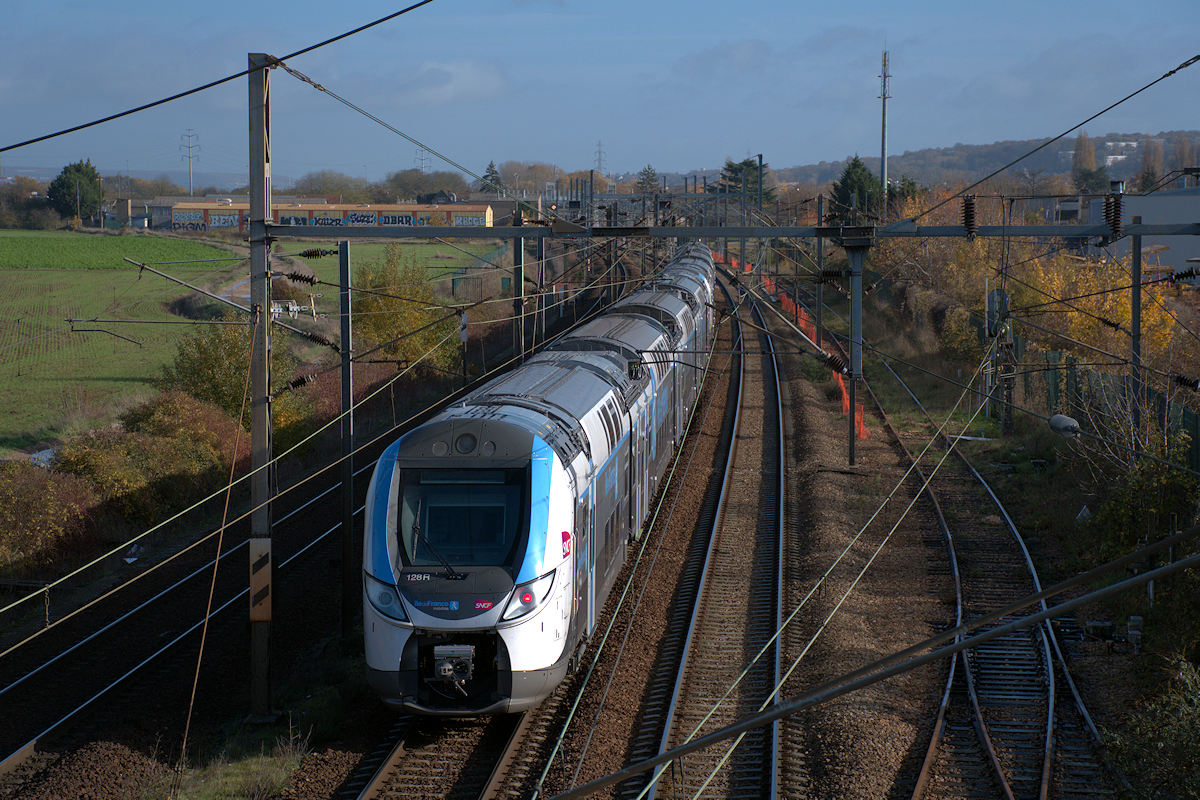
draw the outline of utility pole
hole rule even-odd
[[[187,159],[188,165],[188,191],[190,197],[193,193],[193,173],[192,164],[193,160],[199,156],[193,154],[193,150],[198,151],[201,149],[199,144],[193,144],[192,140],[199,137],[189,128],[185,134],[181,135],[181,139],[185,139],[186,143],[180,143],[180,150],[187,151],[181,155],[181,160]]]
[[[519,236],[513,239],[513,267],[512,271],[513,313],[513,355],[517,362],[522,364],[524,355],[524,263],[523,238]],[[521,211],[519,207],[514,212],[513,225],[519,228],[522,224]]]
[[[761,213],[763,206],[763,154],[757,154],[758,168],[758,194],[757,201],[758,209]]]
[[[248,55],[250,136],[249,142],[250,206],[249,234],[251,305],[250,337],[251,343],[251,535],[249,552],[250,570],[251,682],[252,714],[266,719],[271,714],[270,665],[270,636],[272,616],[274,562],[272,552],[271,486],[272,438],[270,403],[271,326],[267,223],[272,220],[271,187],[269,72],[275,60],[265,53],[252,53]]]
[[[354,631],[354,621],[361,593],[356,544],[353,525],[355,505],[354,488],[354,458],[353,389],[351,281],[349,242],[342,241],[338,243],[339,265],[339,300],[341,367],[341,484],[342,506],[342,638],[349,638]]]
[[[818,277],[815,289],[815,343],[818,348],[822,348],[822,321],[823,299],[823,238],[819,234],[816,238],[816,258]],[[822,192],[817,199],[817,227],[824,226],[824,197]]]
[[[881,85],[882,116],[881,137],[881,172],[882,206],[880,217],[882,222],[886,223],[888,191],[887,170],[887,101],[890,97],[889,92],[889,52],[885,49],[882,54]]]
[[[1141,326],[1142,236],[1136,233],[1132,238],[1131,266],[1132,270],[1131,325],[1131,372],[1133,387],[1132,409],[1133,429],[1133,442],[1136,451],[1140,452],[1141,444],[1141,433],[1140,428],[1142,400],[1143,396],[1141,378]],[[1139,225],[1143,221],[1139,215],[1132,218],[1133,225]]]
[[[850,466],[855,466],[855,450],[858,426],[856,397],[858,384],[862,379],[862,275],[865,258],[870,248],[870,237],[864,236],[859,238],[843,240],[842,245],[848,257],[850,268],[851,318],[850,323],[850,384],[848,388],[849,400],[849,429],[848,462]]]

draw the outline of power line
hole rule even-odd
[[[182,92],[95,120],[0,148],[1,153],[44,141],[115,120],[189,96],[248,75],[254,70],[248,69]],[[432,0],[421,0],[410,6],[361,26],[284,56],[284,59],[294,58],[341,40],[408,13],[434,1]]]
[[[393,126],[374,114],[346,99],[304,74],[284,63],[285,58],[275,59],[275,64],[299,80],[308,84],[388,130],[438,158],[474,179],[483,183],[483,177],[446,155]],[[521,207],[527,209],[536,215],[545,215],[544,211],[517,197],[504,186],[500,186],[498,190],[509,195]],[[552,209],[550,214],[561,219]]]
[[[910,221],[920,219],[955,199],[964,195],[972,189],[1045,148],[1102,115],[1180,71],[1200,61],[1199,53],[1164,74],[1084,120],[1006,164],[914,217]]]

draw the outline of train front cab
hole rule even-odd
[[[455,715],[521,711],[540,703],[566,675],[572,640],[574,493],[561,462],[544,440],[519,427],[485,420],[457,420],[451,424],[416,429],[386,451],[369,488],[364,543],[364,634],[369,683],[387,705],[426,714]]]

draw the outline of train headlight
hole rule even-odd
[[[554,583],[555,571],[551,572],[539,578],[517,586],[501,619],[506,620],[516,619],[529,613],[540,606],[546,600]]]
[[[408,618],[399,595],[395,586],[376,579],[364,572],[364,586],[365,592],[373,607],[382,614],[396,621],[407,622]]]

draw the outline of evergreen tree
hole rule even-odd
[[[503,194],[505,186],[504,182],[500,173],[497,169],[494,161],[490,161],[479,183],[479,190],[483,192],[493,192],[498,195]]]
[[[67,165],[52,182],[47,193],[50,204],[64,217],[90,217],[96,215],[100,208],[100,175],[89,159]]]
[[[654,193],[659,187],[659,176],[651,165],[647,163],[646,167],[639,171],[635,186],[636,191],[640,193]]]
[[[859,156],[855,155],[847,164],[838,180],[832,185],[832,208],[826,218],[837,224],[845,224],[854,222],[851,208],[856,208],[861,212],[879,208],[882,192],[879,179],[869,170]]]
[[[888,200],[889,220],[903,215],[907,201],[918,197],[927,193],[927,189],[918,185],[916,181],[906,175],[902,175],[898,181],[889,181],[887,196]]]
[[[716,182],[708,185],[709,193],[741,195],[744,188],[748,203],[758,203],[759,166],[756,158],[747,158],[740,162],[735,162],[727,158],[721,173]],[[773,203],[777,195],[775,187],[767,184],[768,166],[764,161],[762,172],[763,176],[763,204]]]

